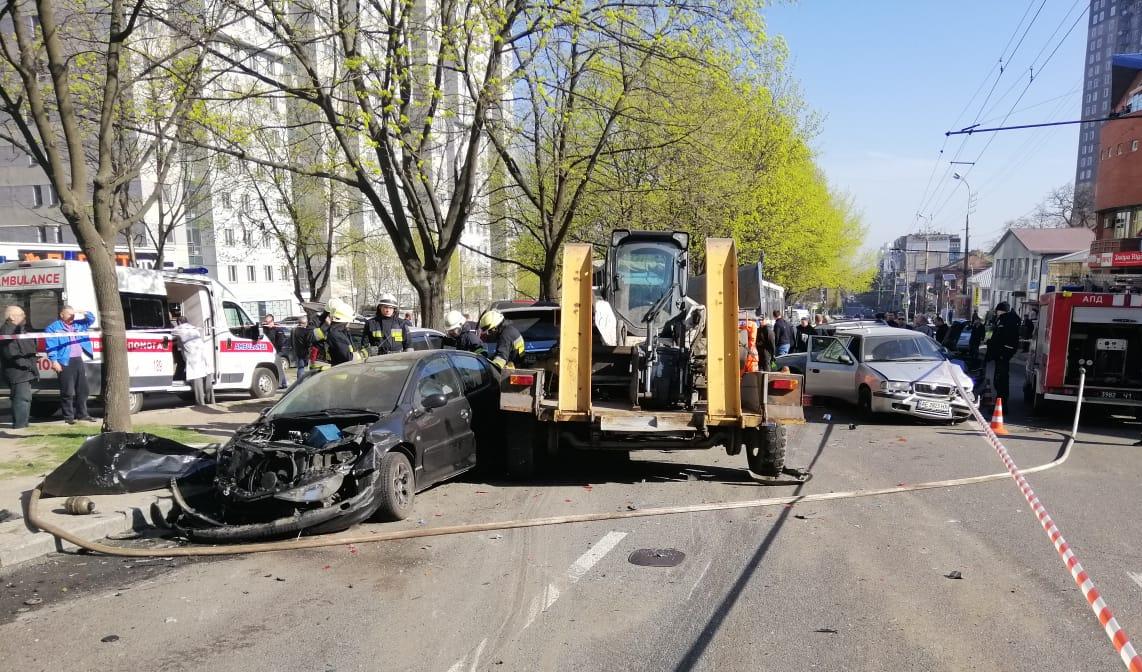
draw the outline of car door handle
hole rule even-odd
[[[810,370],[812,371],[810,372],[818,374],[821,372],[820,369],[817,369],[815,368]]]

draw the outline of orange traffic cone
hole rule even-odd
[[[1002,398],[997,398],[990,425],[991,430],[998,435],[1007,435],[1009,434],[1004,425]]]

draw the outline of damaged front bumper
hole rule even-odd
[[[172,489],[181,511],[174,525],[190,539],[211,542],[264,539],[341,530],[371,517],[377,506],[376,474],[381,452],[389,447],[378,433],[370,429],[379,416],[368,412],[319,419],[267,418],[239,430],[231,440],[219,450],[215,472],[210,482],[172,482]]]

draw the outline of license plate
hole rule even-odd
[[[916,410],[945,414],[950,414],[951,410],[951,406],[946,403],[922,400],[917,402]]]
[[[1105,399],[1113,399],[1134,400],[1138,398],[1137,394],[1133,392],[1125,391],[1097,390],[1092,390],[1087,393],[1087,397],[1091,397]]]

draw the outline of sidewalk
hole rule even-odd
[[[25,520],[26,506],[30,492],[54,466],[49,466],[72,447],[77,448],[82,442],[81,432],[97,430],[99,424],[68,426],[60,421],[34,424],[25,431],[0,430],[0,464],[11,465],[25,460],[36,473],[0,473],[0,570],[53,552],[75,548],[69,544],[62,544],[51,535],[29,529]],[[121,495],[92,496],[97,508],[94,514],[80,516],[62,513],[63,498],[41,499],[40,510],[47,512],[45,517],[64,528],[85,538],[100,539],[109,535],[121,534],[160,523],[171,509],[170,493],[162,491]],[[195,436],[199,444],[225,442],[236,428],[254,420],[260,411],[277,398],[264,400],[238,399],[217,404],[213,407],[170,406],[141,412],[132,417],[134,426],[159,426],[187,431],[186,436]],[[64,437],[65,450],[54,452],[32,445],[35,438],[53,434]]]

